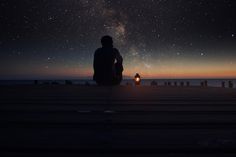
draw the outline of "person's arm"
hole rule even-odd
[[[93,67],[95,72],[96,68],[97,70],[98,64],[98,53],[99,49],[97,49],[94,54]]]
[[[117,64],[118,64],[122,65],[123,63],[123,58],[118,50],[116,48],[116,56]]]
[[[96,64],[97,64],[96,61],[96,52],[98,51],[95,51],[94,55],[93,64],[93,68],[95,72]]]
[[[97,57],[98,53],[97,55],[98,51],[97,49],[94,54],[93,67],[94,71],[93,80],[97,81],[95,80],[97,80],[97,76],[98,64]]]
[[[116,64],[118,69],[116,69],[120,72],[119,73],[123,71],[123,58],[120,53],[117,49],[115,49],[116,51],[116,62],[117,60]]]

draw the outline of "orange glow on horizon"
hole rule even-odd
[[[218,69],[220,70],[214,69],[202,69],[204,70],[198,69],[174,69],[170,70],[165,70],[167,71],[159,70],[153,70],[152,72],[148,71],[137,71],[133,72],[132,70],[126,70],[123,74],[124,78],[133,78],[133,75],[137,72],[139,72],[141,76],[145,79],[151,79],[158,78],[162,79],[166,78],[166,79],[191,78],[236,78],[236,70],[228,70]],[[89,69],[81,71],[79,69],[78,71],[74,70],[70,70],[66,69],[68,70],[53,71],[49,71],[45,72],[46,71],[41,72],[41,75],[51,76],[54,77],[65,77],[82,78],[84,77],[88,78],[92,78],[93,74],[93,70]]]
[[[137,68],[135,70],[129,69],[125,70],[124,75],[132,77],[134,74],[135,73],[139,72],[142,76],[143,77],[148,79],[149,78],[174,78],[172,79],[179,78],[236,78],[236,68],[235,70],[234,66],[184,66],[186,67],[180,66],[174,66],[172,67],[166,67],[158,69],[156,68],[149,69],[139,68],[141,69]]]
[[[156,66],[158,68],[152,67],[147,69],[147,68],[141,66],[139,67],[135,67],[133,68],[124,66],[125,68],[124,72],[123,73],[124,79],[128,78],[132,79],[135,74],[135,73],[139,73],[144,79],[182,79],[187,78],[191,79],[198,78],[236,78],[236,65],[216,65],[218,66],[210,65],[212,66],[208,65],[207,66],[203,65],[199,65],[183,66],[174,65],[170,66],[165,66],[160,67]],[[23,71],[19,71],[16,75],[21,76],[29,76],[27,75],[38,77],[45,78],[43,77],[50,78],[72,78],[76,79],[83,78],[87,78],[92,79],[93,74],[93,70],[92,67],[82,68],[67,68],[50,67],[47,69],[43,68],[45,69],[34,68],[38,70],[33,70],[24,69]]]

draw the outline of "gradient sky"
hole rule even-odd
[[[114,46],[119,49],[124,59],[125,76],[133,76],[137,72],[141,74],[144,78],[236,78],[236,0],[0,0],[0,79],[44,79],[51,78],[55,79],[76,78],[91,78],[93,72],[92,65],[94,52],[100,45],[100,38],[104,35],[111,35],[114,39]]]

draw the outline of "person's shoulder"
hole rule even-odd
[[[103,49],[101,48],[97,48],[95,52],[101,51]]]
[[[102,48],[98,48],[97,50],[96,48],[95,54],[97,54],[101,52],[102,50]]]
[[[117,53],[115,54],[119,53],[119,50],[117,48],[113,48],[113,52]]]
[[[120,51],[116,48],[113,48],[114,51],[118,51],[118,52]]]

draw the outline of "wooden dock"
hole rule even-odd
[[[125,86],[115,87],[105,87],[65,85],[41,85],[33,86],[29,85],[19,86],[0,86],[0,128],[1,132],[0,137],[0,157],[11,156],[51,156],[64,156],[68,157],[73,156],[171,156],[203,156],[215,156],[236,156],[236,89],[189,87],[129,87]]]

